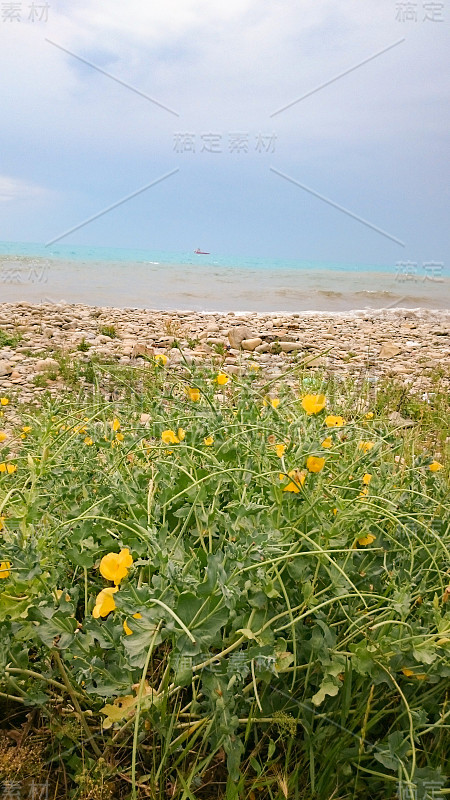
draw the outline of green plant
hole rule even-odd
[[[444,435],[449,398],[437,387],[431,404],[388,382],[373,397],[369,382],[327,381],[295,365],[287,372],[295,385],[253,376],[233,380],[218,388],[215,369],[184,365],[183,371],[92,362],[92,392],[43,399],[42,406],[14,423],[12,404],[4,408],[19,436],[22,424],[32,424],[33,434],[22,441],[14,473],[0,472],[0,702],[3,724],[18,734],[29,712],[46,748],[54,798],[101,796],[186,800],[235,799],[393,798],[400,780],[414,798],[426,784],[442,787],[448,754],[448,647],[450,636],[448,460]],[[413,429],[400,430],[388,420],[392,410],[411,411],[417,421]],[[303,394],[325,393],[328,406],[311,411]],[[68,380],[79,379],[78,366],[59,358]],[[189,401],[186,387],[199,388],[200,400]],[[265,399],[269,391],[281,401],[275,407]],[[114,604],[104,607],[105,588]]]
[[[117,334],[116,329],[114,325],[110,324],[111,325],[103,325],[99,327],[99,333],[104,336],[106,336],[110,338],[116,338]]]
[[[85,337],[83,337],[80,342],[77,346],[77,350],[81,351],[82,352],[86,352],[90,349],[91,345],[91,344],[86,341]]]
[[[10,334],[12,333],[0,329],[0,347],[15,347],[19,344],[23,337],[22,334],[18,333]]]

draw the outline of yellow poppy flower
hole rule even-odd
[[[186,392],[189,398],[192,402],[198,402],[200,399],[200,392],[198,388],[192,387],[186,387]]]
[[[313,456],[309,456],[306,462],[306,466],[309,472],[313,473],[317,473],[321,471],[325,464],[325,458],[317,457]]]
[[[5,406],[9,404],[9,399],[5,397],[1,397],[0,400],[0,405]]]
[[[119,433],[116,433],[116,437],[115,437],[117,441],[122,441],[124,440],[124,436],[121,432],[117,432]]]
[[[87,437],[84,439],[84,443],[88,445],[93,445],[93,441],[91,437]]]
[[[374,418],[374,414],[373,412],[369,412],[365,414],[365,419],[369,420]]]
[[[367,496],[369,491],[368,486],[365,486],[361,491],[359,494],[359,497],[363,497]]]
[[[214,436],[204,437],[204,442],[205,446],[210,446],[212,445],[214,441]]]
[[[180,442],[180,440],[173,430],[168,429],[168,430],[163,431],[161,435],[161,438],[164,444],[175,444]]]
[[[327,427],[340,427],[344,425],[345,425],[345,421],[342,416],[340,416],[328,415],[325,419],[325,423]]]
[[[1,463],[0,464],[0,472],[11,474],[12,474],[17,471],[17,466],[10,463],[7,463],[3,462]]]
[[[362,483],[367,486],[369,485],[372,478],[372,474],[368,473],[365,473],[362,479]]]
[[[164,366],[166,365],[168,361],[168,357],[164,354],[158,354],[154,356],[154,359],[156,363]]]
[[[306,478],[306,472],[296,469],[292,469],[288,474],[293,480],[286,485],[283,489],[284,492],[288,492],[299,493],[300,491],[299,486],[303,486]],[[282,481],[286,476],[282,473],[280,473],[279,477]]]
[[[286,449],[286,445],[282,443],[278,444],[276,444],[275,447],[276,455],[280,458],[282,458]]]
[[[218,385],[223,385],[227,384],[230,379],[228,375],[222,372],[219,372],[215,379]]]
[[[443,468],[443,465],[436,461],[432,461],[434,462],[430,463],[429,468],[430,471],[434,472],[438,471]]]
[[[131,635],[134,633],[133,632],[130,628],[127,623],[127,620],[124,620],[123,624],[123,628],[126,635]],[[139,613],[135,613],[134,615],[133,613],[133,618],[138,619],[142,618],[142,615]]]
[[[366,546],[372,544],[374,540],[375,542],[376,536],[370,533],[369,533],[365,536],[360,537],[357,541],[359,546]]]
[[[105,579],[113,581],[117,586],[120,582],[120,581],[128,575],[128,568],[132,565],[133,560],[128,548],[123,548],[119,554],[111,552],[102,558],[100,564],[100,573]]]
[[[4,526],[4,522],[5,518],[2,514],[0,517],[0,531],[3,530]]]
[[[268,397],[263,399],[263,406],[268,406],[269,404],[275,409],[277,409],[280,403],[280,399],[276,397],[274,398],[273,398]]]
[[[95,605],[92,613],[94,618],[105,617],[112,611],[114,611],[116,607],[114,599],[112,595],[118,591],[118,587],[109,587],[102,590],[97,596]]]
[[[365,453],[369,452],[374,446],[375,443],[370,441],[360,441],[358,445],[359,449],[360,449]]]
[[[407,677],[413,677],[418,680],[424,680],[428,677],[427,676],[426,674],[422,674],[414,673],[414,671],[408,668],[402,668],[402,673]]]
[[[4,442],[7,437],[7,434],[5,432],[1,431],[0,432],[0,443]]]
[[[0,563],[0,579],[5,579],[9,577],[10,573],[10,569],[11,565],[9,561],[5,561]]]
[[[327,437],[321,444],[322,447],[325,448],[331,448],[333,443],[331,437]]]
[[[303,408],[308,415],[316,414],[323,410],[326,404],[326,400],[325,395],[322,394],[318,395],[308,394],[303,397],[301,404]]]
[[[180,442],[184,440],[185,438],[186,433],[184,429],[180,428],[178,428],[177,435]]]
[[[118,418],[114,418],[113,422],[112,423],[112,430],[115,432],[117,432],[120,428],[121,427],[120,422]]]

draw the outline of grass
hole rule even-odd
[[[11,333],[4,330],[0,328],[0,347],[10,347],[14,348],[19,344],[22,339],[22,334],[18,333],[11,334]]]
[[[448,654],[450,631],[448,461],[448,399],[438,383],[427,402],[388,382],[377,386],[348,380],[323,382],[321,375],[291,363],[289,377],[296,385],[265,379],[259,371],[219,386],[211,369],[187,365],[178,373],[153,362],[135,368],[91,361],[81,365],[59,356],[60,373],[73,390],[56,400],[45,394],[38,410],[2,404],[0,462],[18,467],[14,472],[0,471],[0,700],[3,734],[0,740],[0,781],[48,781],[50,798],[152,798],[249,800],[388,798],[446,797],[445,768],[449,757]],[[301,397],[324,392],[326,408],[306,414]],[[388,421],[393,410],[415,422],[405,429]],[[113,589],[117,581],[112,611],[102,605],[102,589]],[[324,422],[328,414],[341,415],[345,424],[333,429]],[[90,368],[90,391],[79,391],[79,378]],[[188,400],[187,388],[199,389],[199,401]]]

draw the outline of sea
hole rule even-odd
[[[79,303],[88,305],[175,311],[184,310],[211,312],[344,312],[369,309],[400,308],[450,309],[450,280],[442,264],[431,262],[425,265],[404,261],[386,265],[321,262],[300,259],[249,258],[212,253],[199,255],[192,250],[180,252],[67,245],[59,243],[47,246],[39,243],[0,242],[0,302]]]

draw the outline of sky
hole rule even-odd
[[[62,0],[0,4],[0,240],[92,245],[169,251],[202,249],[219,254],[370,264],[394,264],[401,260],[450,262],[449,189],[449,48],[450,1],[401,3],[391,0],[194,0],[167,0],[163,3],[77,0],[77,4]]]

